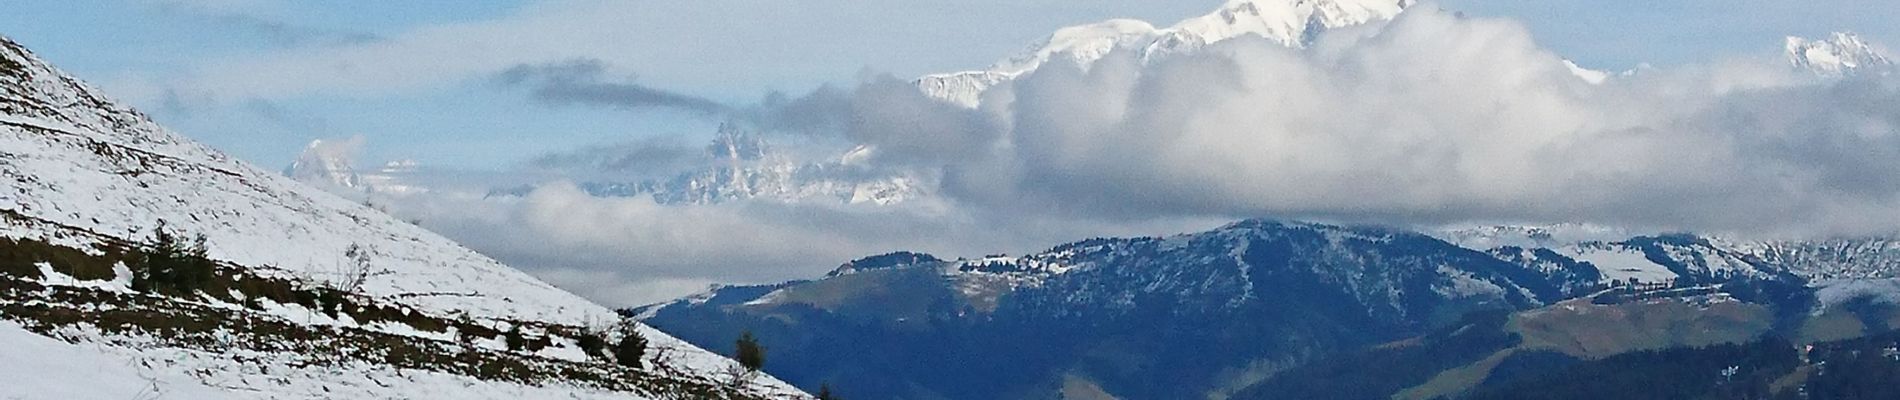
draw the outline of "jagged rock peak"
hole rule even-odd
[[[762,136],[737,125],[728,123],[720,126],[714,140],[707,148],[708,155],[712,158],[718,160],[744,161],[759,160],[764,158],[768,152],[768,145]]]
[[[1837,32],[1824,39],[1810,39],[1791,36],[1786,38],[1785,48],[1790,64],[1794,67],[1811,71],[1818,74],[1831,76],[1848,75],[1871,68],[1887,68],[1893,65],[1892,59],[1886,55],[1885,51],[1850,32]]]

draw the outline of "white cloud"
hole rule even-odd
[[[1441,223],[1476,220],[1578,221],[1703,230],[1836,232],[1887,229],[1900,221],[1899,186],[1890,180],[1900,169],[1887,155],[1900,147],[1894,128],[1900,108],[1880,108],[1900,98],[1892,79],[1875,77],[1843,83],[1819,83],[1770,59],[1729,61],[1650,72],[1593,86],[1570,73],[1559,56],[1539,47],[1521,25],[1507,20],[1464,18],[1422,7],[1373,32],[1330,36],[1310,51],[1294,51],[1259,40],[1232,40],[1204,51],[1143,66],[1128,57],[1111,57],[1087,70],[1054,64],[1013,83],[984,104],[988,130],[908,136],[899,131],[855,133],[903,158],[945,159],[946,192],[984,207],[1118,219],[1194,216],[1282,215],[1391,223]],[[962,111],[940,107],[903,120],[932,119]],[[946,146],[947,136],[976,142]],[[860,129],[902,129],[859,124]]]

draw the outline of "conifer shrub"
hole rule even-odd
[[[648,342],[637,330],[631,329],[626,329],[626,333],[615,346],[614,351],[616,361],[619,365],[636,369],[642,368],[642,360],[645,354]]]

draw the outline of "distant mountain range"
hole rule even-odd
[[[647,197],[660,204],[673,205],[713,204],[742,200],[882,205],[896,204],[929,195],[935,178],[927,175],[867,168],[862,164],[870,149],[862,148],[850,149],[828,159],[808,162],[774,148],[764,136],[736,125],[724,125],[689,168],[658,178],[570,178],[583,192],[600,197]],[[392,161],[372,171],[358,171],[347,154],[330,150],[323,140],[314,141],[283,173],[293,179],[351,198],[404,197],[434,192],[438,195],[523,196],[540,187],[544,182],[517,184],[490,182],[487,186],[464,179],[443,179],[443,175],[455,175],[453,171],[430,170],[413,161]]]
[[[871,170],[862,165],[865,148],[853,149],[828,160],[803,163],[790,155],[777,152],[763,136],[735,125],[723,125],[706,151],[701,168],[683,172],[668,178],[633,181],[589,180],[578,183],[582,190],[597,196],[608,197],[650,196],[659,204],[708,204],[751,199],[788,202],[820,202],[885,205],[907,201],[927,194],[930,178],[919,174],[905,174]],[[532,186],[505,191],[510,194],[524,194]]]
[[[1797,242],[1731,242],[1683,233],[1571,241],[1575,227],[1503,227],[1423,233],[1397,229],[1250,219],[1207,232],[1165,237],[1084,240],[1028,255],[947,260],[926,254],[894,253],[849,262],[822,278],[771,285],[721,287],[697,296],[629,311],[649,323],[694,343],[711,344],[752,329],[779,351],[772,371],[804,387],[823,382],[876,398],[1090,398],[1077,393],[1097,393],[1119,398],[1279,398],[1249,387],[1330,357],[1396,343],[1469,322],[1472,315],[1499,313],[1514,323],[1574,324],[1580,308],[1671,307],[1680,324],[1728,324],[1704,326],[1723,343],[1749,340],[1770,333],[1816,340],[1841,338],[1840,334],[1820,332],[1837,306],[1850,299],[1899,298],[1900,249],[1886,239]],[[1676,322],[1655,326],[1618,318],[1590,329],[1621,329],[1626,339],[1571,353],[1594,356],[1711,342],[1704,336],[1684,336]],[[1587,335],[1567,326],[1540,336]],[[1530,345],[1531,350],[1563,349],[1564,343]],[[1467,362],[1517,345],[1501,345]],[[1789,294],[1768,299],[1761,290]]]

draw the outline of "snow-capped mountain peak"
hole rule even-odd
[[[353,167],[353,161],[344,147],[348,147],[348,142],[340,144],[336,142],[317,139],[308,144],[303,152],[284,170],[284,174],[295,180],[318,186],[328,185],[335,188],[346,189],[358,188],[359,178]]]
[[[1574,62],[1566,59],[1562,62],[1568,70],[1574,75],[1588,83],[1595,85],[1601,84],[1607,81],[1611,75],[1609,72],[1582,67]]]
[[[1135,51],[1137,57],[1145,61],[1159,57],[1190,52],[1220,41],[1246,36],[1258,36],[1293,48],[1303,48],[1325,30],[1392,19],[1416,0],[1230,0],[1212,13],[1187,19],[1164,29],[1157,29],[1147,22],[1125,19],[1117,19],[1059,29],[1048,38],[985,70],[928,75],[915,81],[929,96],[973,108],[980,102],[981,93],[991,87],[1031,71],[1052,60],[1065,59],[1085,67],[1116,50]]]
[[[357,171],[355,155],[364,144],[365,140],[361,135],[344,139],[329,140],[321,139],[313,140],[283,172],[286,177],[347,198],[361,200],[373,195],[408,195],[430,191],[429,189],[409,180],[423,168],[418,161],[406,159],[387,162],[377,169],[366,171]]]
[[[1350,26],[1391,19],[1416,2],[1408,0],[1230,0],[1214,13],[1185,20],[1168,29],[1168,36],[1155,44],[1160,50],[1171,51],[1187,50],[1220,41],[1248,35],[1257,35],[1290,47],[1304,47],[1317,33],[1327,29]]]
[[[1786,38],[1785,48],[1788,59],[1793,66],[1827,76],[1836,76],[1852,74],[1868,68],[1884,68],[1894,65],[1893,61],[1879,48],[1863,40],[1856,34],[1845,32],[1837,32],[1824,39],[1810,39],[1791,36]]]
[[[1079,64],[1092,62],[1121,47],[1152,40],[1159,30],[1152,25],[1143,21],[1128,19],[1113,19],[1096,23],[1066,27],[1058,30],[1048,38],[1026,49],[1017,55],[992,66],[991,71],[1013,75],[1032,70],[1044,63],[1058,57],[1068,57]]]

